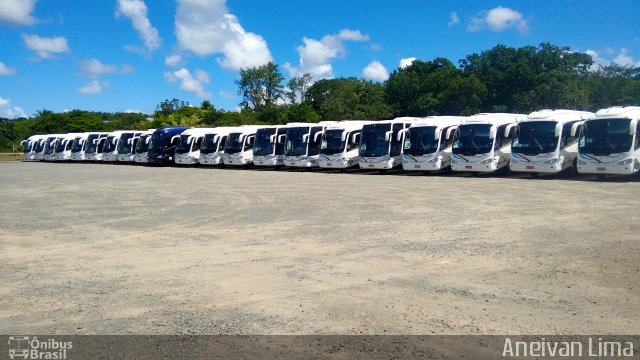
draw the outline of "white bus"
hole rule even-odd
[[[226,140],[224,147],[223,161],[224,165],[239,166],[253,165],[253,149],[256,133],[262,126],[247,125],[238,127],[236,130],[230,132]]]
[[[211,128],[191,128],[186,130],[179,135],[175,135],[174,138],[178,138],[179,141],[175,151],[174,161],[176,164],[191,165],[199,163],[200,155],[200,150],[203,139],[206,134],[211,133],[215,129]]]
[[[527,115],[519,114],[491,113],[481,113],[469,117],[459,126],[455,136],[452,152],[453,156],[451,166],[453,171],[470,172],[493,172],[503,169],[508,169],[510,157],[513,128],[518,121],[525,119]]]
[[[135,147],[134,162],[137,163],[148,163],[148,158],[147,154],[148,150],[148,147],[151,136],[156,129],[150,129],[145,132],[141,133],[137,138],[135,143]]]
[[[42,141],[46,139],[47,135],[32,135],[20,143],[23,147],[24,161],[32,160],[36,160],[35,156],[39,148],[39,144],[42,144]]]
[[[287,125],[278,125],[276,126],[268,126],[259,128],[256,132],[253,150],[253,163],[257,166],[268,166],[275,167],[284,166],[284,135],[286,135]]]
[[[326,127],[322,134],[319,158],[319,168],[347,169],[354,166],[358,166],[358,148],[363,126],[373,122],[369,121],[347,120]]]
[[[111,133],[105,132],[100,132],[96,133],[91,133],[85,142],[84,151],[84,159],[88,161],[102,161],[103,154],[105,143],[104,139]]]
[[[219,165],[223,164],[224,145],[230,132],[235,130],[237,127],[219,127],[213,129],[211,133],[207,133],[203,138],[200,150],[200,158],[199,160],[201,165]]]
[[[297,167],[310,168],[319,166],[319,156],[321,141],[320,136],[323,130],[328,126],[338,123],[334,121],[323,121],[318,123],[293,123],[287,124],[286,134],[284,137],[284,162],[286,167]]]
[[[409,128],[405,130],[402,164],[403,170],[408,171],[438,171],[450,168],[452,157],[452,150],[453,140],[458,127],[467,117],[443,116],[429,116],[412,124]]]
[[[49,134],[44,142],[44,148],[42,154],[42,160],[51,161],[55,160],[56,147],[58,146],[58,141],[63,139],[64,134]]]
[[[588,174],[598,174],[602,176],[606,174],[632,174],[640,171],[640,107],[613,107],[599,110],[593,118],[584,122],[578,145],[579,157],[577,164],[578,172]]]
[[[84,147],[90,133],[86,132],[81,134],[80,134],[73,139],[71,149],[70,160],[75,161],[80,161],[85,159]]]
[[[374,122],[363,126],[361,138],[359,146],[359,165],[361,169],[380,170],[387,170],[402,165],[402,160],[403,149],[402,142],[403,134],[402,130],[406,129],[413,123],[422,119],[414,117],[401,117],[391,120],[386,120]]]
[[[104,144],[102,156],[102,161],[108,162],[125,161],[132,161],[132,154],[131,144],[127,141],[135,136],[135,135],[140,133],[139,131],[125,130],[119,130],[110,133],[104,138],[100,139]],[[119,154],[123,155],[120,161],[118,156]]]
[[[120,136],[117,142],[117,162],[133,162],[135,153],[135,143],[134,139],[142,133],[141,131],[124,131]]]
[[[510,170],[516,172],[526,172],[535,177],[540,173],[558,173],[566,170],[575,172],[578,149],[578,139],[581,126],[587,118],[593,117],[594,113],[572,110],[541,110],[529,114],[527,118],[517,123],[511,145],[511,151]]]
[[[56,141],[55,152],[53,160],[56,161],[67,161],[71,159],[72,148],[74,143],[75,138],[82,135],[82,133],[69,133],[59,137]]]

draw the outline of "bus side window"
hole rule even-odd
[[[634,149],[636,150],[640,149],[640,122],[638,122],[638,124],[636,126],[636,134],[635,145]]]
[[[224,146],[226,142],[227,136],[222,136],[219,138],[218,145],[218,151],[223,151]]]
[[[252,150],[254,145],[254,143],[255,135],[251,135],[253,136],[248,136],[247,142],[247,146],[245,147],[245,151],[248,150]]]
[[[198,151],[200,150],[203,138],[202,137],[198,137],[193,146],[193,151]]]
[[[580,134],[576,134],[576,136],[571,136],[571,129],[573,125],[576,122],[569,122],[563,125],[562,133],[561,148],[562,149],[563,149],[568,146],[570,146],[574,144],[578,141],[578,135]]]
[[[505,131],[506,125],[503,125],[499,126],[496,132],[496,137],[495,142],[497,146],[497,150],[509,143],[508,139],[504,137],[504,133]]]
[[[350,151],[357,148],[359,144],[358,143],[353,141],[353,137],[354,138],[356,134],[360,134],[362,132],[358,130],[357,130],[348,134],[347,141],[347,151]]]
[[[402,141],[397,139],[397,136],[399,132],[404,128],[403,124],[393,124],[392,129],[391,147],[390,156],[397,156],[401,154]]]

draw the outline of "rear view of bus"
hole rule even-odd
[[[466,119],[465,117],[443,116],[434,116],[425,118],[414,123],[405,131],[403,157],[402,162],[403,170],[410,171],[439,171],[450,167],[452,158],[452,145],[455,134],[460,123]]]
[[[324,168],[343,169],[347,169],[351,167],[358,166],[358,147],[363,126],[372,122],[369,121],[362,121],[353,120],[349,121],[342,121],[334,125],[329,126],[323,131],[322,135],[319,158],[319,167]]]
[[[201,165],[210,166],[218,166],[223,164],[224,145],[228,136],[231,131],[235,131],[236,127],[218,127],[204,135],[200,150],[200,156],[199,161]]]
[[[262,127],[257,130],[255,136],[255,140],[253,148],[253,163],[257,166],[267,166],[276,167],[284,165],[284,138],[286,134],[287,126],[283,125],[278,126],[272,126]]]
[[[526,172],[534,176],[540,173],[558,173],[566,170],[571,171],[575,170],[578,147],[578,138],[581,127],[585,120],[594,116],[594,113],[569,110],[542,110],[531,113],[526,119],[519,122],[515,127],[515,133],[512,140],[510,170],[516,172]]]
[[[506,168],[509,164],[511,152],[511,141],[517,121],[525,119],[527,115],[519,114],[493,113],[481,113],[468,118],[459,126],[455,136],[452,152],[453,159],[451,165],[453,171],[468,172],[494,172]]]
[[[256,131],[261,127],[259,126],[241,126],[234,131],[230,132],[226,140],[224,148],[223,161],[224,165],[237,166],[245,166],[253,164],[253,147],[254,147]]]
[[[640,170],[640,107],[611,107],[613,108],[602,109],[597,112],[595,117],[584,122],[578,145],[579,157],[577,163],[578,173],[603,175],[608,174],[626,175],[635,173]]]
[[[422,119],[413,117],[403,117],[390,120],[378,121],[363,126],[361,138],[359,146],[359,165],[361,169],[378,170],[388,170],[401,165],[402,161],[403,145],[402,147],[403,130],[408,128],[411,124]]]

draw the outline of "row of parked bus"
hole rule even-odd
[[[576,172],[594,174],[631,174],[640,170],[640,107],[612,107],[594,113],[571,110],[539,110],[528,115],[505,113],[482,113],[467,117],[437,116],[422,118],[405,117],[379,121],[326,121],[318,123],[292,123],[274,126],[247,125],[234,127],[192,128],[173,126],[143,131],[124,131],[34,135],[23,141],[25,160],[63,161],[91,161],[216,166],[244,166],[348,169],[354,167],[373,170],[387,170],[399,167],[407,171],[430,172],[448,170],[479,173],[506,170],[531,173],[534,177],[540,173]]]

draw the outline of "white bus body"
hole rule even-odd
[[[402,142],[403,134],[402,130],[406,129],[415,122],[424,118],[410,117],[401,117],[391,120],[386,120],[374,122],[363,126],[359,148],[359,166],[361,169],[378,170],[386,170],[391,169],[402,164],[403,147]]]
[[[450,167],[452,158],[452,150],[453,140],[458,127],[467,117],[443,116],[429,116],[412,124],[409,128],[405,130],[404,139],[402,165],[404,171],[439,171]]]
[[[204,135],[200,150],[200,158],[199,160],[201,165],[210,165],[215,166],[223,164],[224,145],[230,132],[235,130],[237,127],[219,127],[211,130],[211,132]]]
[[[452,152],[453,159],[451,165],[453,171],[470,172],[494,172],[509,166],[511,143],[513,128],[518,121],[525,119],[527,115],[519,114],[491,113],[482,113],[471,116],[459,125],[454,140]]]
[[[319,158],[319,168],[347,169],[354,166],[358,166],[358,150],[360,138],[363,126],[373,122],[369,121],[347,120],[326,127],[322,134]]]
[[[36,160],[35,155],[36,157],[36,151],[38,147],[42,140],[46,139],[47,135],[32,135],[26,139],[21,142],[22,147],[23,145],[24,160],[27,161],[32,160]]]
[[[102,161],[103,156],[103,152],[106,138],[110,133],[106,132],[100,132],[98,133],[91,133],[85,142],[84,151],[85,152],[84,159],[87,161]]]
[[[71,153],[74,141],[76,137],[82,135],[82,133],[69,133],[65,134],[57,139],[56,142],[55,154],[53,160],[56,161],[67,161],[71,159]]]
[[[55,159],[56,148],[58,141],[62,139],[65,134],[49,134],[46,139],[44,143],[44,147],[42,155],[42,160],[49,161],[54,161]]]
[[[81,161],[85,160],[85,149],[87,140],[92,133],[86,132],[75,137],[72,141],[72,146],[71,151],[70,160],[75,161]]]
[[[99,140],[104,142],[103,148],[102,161],[107,162],[114,162],[119,161],[118,157],[120,149],[124,151],[122,159],[125,161],[131,156],[131,151],[126,151],[131,148],[131,144],[128,144],[128,139],[133,138],[135,131],[127,130],[120,130],[109,133],[105,138]],[[121,142],[121,139],[124,139],[124,142]]]
[[[284,166],[284,135],[286,135],[287,125],[280,125],[276,126],[267,126],[259,128],[256,132],[253,150],[253,163],[257,166],[269,166],[273,167],[280,166]]]
[[[585,121],[578,143],[579,158],[577,164],[578,172],[588,174],[607,174],[626,175],[635,173],[640,170],[640,107],[614,107],[600,110],[596,113],[595,118]]]
[[[122,133],[117,142],[117,162],[133,162],[135,154],[135,138],[139,136],[143,132],[139,131],[126,131]]]
[[[134,163],[148,163],[148,158],[147,154],[148,152],[148,146],[151,136],[156,129],[150,129],[145,132],[141,133],[137,138],[135,146]]]
[[[288,167],[297,167],[310,168],[319,166],[319,156],[321,141],[320,136],[323,130],[327,127],[338,123],[333,121],[324,121],[317,123],[293,123],[287,124],[287,130],[284,139],[284,164]]]
[[[264,126],[250,126],[243,126],[239,127],[234,131],[230,132],[226,140],[224,148],[223,161],[224,165],[239,166],[253,165],[253,148],[255,140],[256,131]]]
[[[578,150],[578,139],[581,126],[586,119],[593,117],[594,113],[572,110],[541,110],[529,114],[527,118],[518,122],[515,128],[515,133],[512,140],[511,151],[510,170],[516,172],[526,172],[534,174],[543,173],[557,173],[571,168],[575,169]]]
[[[173,136],[179,139],[179,141],[175,151],[174,162],[177,164],[182,164],[191,165],[199,163],[200,155],[200,150],[203,139],[206,134],[212,133],[213,128],[192,128],[186,130],[179,135]]]

